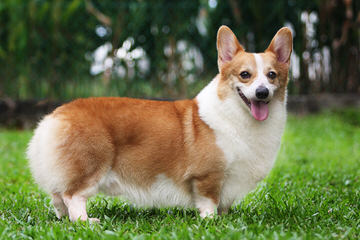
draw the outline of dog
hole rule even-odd
[[[27,155],[33,176],[38,185],[51,195],[57,218],[68,216],[71,221],[84,220],[99,222],[97,218],[89,218],[86,211],[86,203],[88,198],[100,192],[115,196],[122,196],[139,206],[163,207],[170,206],[193,207],[197,208],[202,218],[226,213],[235,200],[240,199],[253,189],[271,170],[279,148],[286,121],[286,108],[288,73],[292,48],[292,33],[287,27],[281,28],[275,35],[267,49],[262,53],[247,53],[229,27],[221,25],[217,34],[218,67],[219,73],[194,99],[174,101],[159,101],[117,97],[106,97],[79,99],[59,107],[40,121],[28,146]]]

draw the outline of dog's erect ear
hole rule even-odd
[[[217,36],[217,43],[218,59],[218,63],[219,71],[223,64],[232,60],[235,55],[238,51],[243,51],[244,49],[243,48],[238,41],[236,37],[229,27],[225,26],[221,26],[218,31]]]
[[[277,32],[266,51],[270,51],[274,53],[276,55],[278,62],[283,63],[289,64],[290,62],[290,57],[292,50],[292,34],[289,28],[285,27],[283,27]]]

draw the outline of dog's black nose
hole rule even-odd
[[[269,90],[265,87],[263,86],[261,86],[257,88],[255,93],[257,98],[260,99],[265,99],[267,98],[269,94]]]

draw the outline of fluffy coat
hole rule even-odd
[[[286,28],[280,29],[265,52],[260,54],[247,53],[238,42],[235,36],[228,27],[223,26],[219,29],[217,41],[219,74],[193,99],[170,102],[133,99],[129,98],[97,98],[79,99],[59,107],[40,122],[29,144],[27,154],[31,170],[35,180],[45,191],[51,194],[56,213],[59,218],[67,214],[73,222],[77,219],[95,221],[99,219],[88,218],[86,211],[86,200],[97,193],[102,192],[112,195],[121,195],[140,206],[181,206],[198,208],[202,217],[211,216],[217,212],[225,213],[235,200],[242,197],[254,188],[270,171],[277,154],[286,120],[286,87],[288,79],[289,60],[292,48],[292,38],[290,30]],[[258,99],[258,87],[268,88],[268,95],[266,99]]]

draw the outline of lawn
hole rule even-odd
[[[24,152],[32,132],[0,130],[0,239],[98,239],[102,238],[117,239],[237,239],[242,238],[281,239],[293,238],[310,239],[360,239],[360,112],[353,110],[339,112],[330,112],[302,117],[289,116],[288,122],[281,149],[274,168],[269,176],[251,193],[237,205],[233,207],[228,215],[202,220],[194,209],[183,210],[178,208],[160,209],[141,209],[119,199],[101,196],[93,197],[88,205],[89,216],[102,219],[100,224],[72,223],[68,219],[58,220],[50,204],[50,198],[35,185],[30,174]]]

